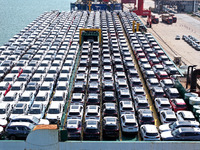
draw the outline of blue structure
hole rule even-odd
[[[91,9],[95,11],[96,10],[109,10],[107,11],[121,10],[122,8],[120,3],[115,3],[117,4],[92,4]],[[87,4],[80,4],[72,3],[70,4],[71,12],[73,9],[74,11],[76,7],[78,11],[86,10],[90,10],[89,9]]]

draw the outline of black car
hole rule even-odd
[[[6,128],[5,131],[6,137],[12,140],[15,140],[19,138],[26,138],[31,131],[33,129],[35,125],[31,124],[33,123],[25,122],[10,122]]]

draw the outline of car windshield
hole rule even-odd
[[[56,96],[58,97],[53,97],[53,101],[63,101],[63,97],[61,96]]]
[[[169,122],[176,121],[176,118],[167,118],[166,121],[171,121]]]
[[[41,114],[41,113],[40,109],[31,109],[29,113],[30,114]]]
[[[10,89],[13,91],[20,90],[20,86],[14,86]]]
[[[42,90],[47,91],[51,89],[47,86],[43,86],[39,89]]]
[[[0,109],[0,114],[5,114],[6,112],[6,110],[4,109]]]
[[[59,109],[49,109],[48,113],[51,114],[59,114],[60,113]]]
[[[35,101],[45,101],[46,100],[45,97],[36,97]]]
[[[59,90],[67,90],[65,86],[60,86],[56,89]]]
[[[1,90],[6,90],[5,86],[0,86],[0,90],[3,91]]]
[[[146,133],[147,136],[158,136],[158,133]]]
[[[125,123],[126,126],[136,126],[136,123]]]
[[[19,101],[30,101],[29,97],[21,97]]]
[[[12,113],[15,114],[23,114],[23,109],[14,109]]]
[[[94,133],[99,132],[97,131],[99,130],[95,129],[86,128],[85,132],[92,133]]]
[[[177,104],[176,106],[180,108],[187,107],[183,104]]]
[[[5,97],[4,96],[3,101],[13,101],[13,97]]]

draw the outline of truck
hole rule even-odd
[[[173,20],[173,23],[176,23],[177,21],[177,17],[173,14],[175,13],[169,13],[169,16],[171,16]]]
[[[151,17],[151,19],[153,24],[158,24],[159,22],[159,17],[155,16],[157,15],[152,14]]]
[[[163,22],[168,24],[172,24],[173,22],[173,18],[168,14],[163,14],[161,15],[162,21]]]

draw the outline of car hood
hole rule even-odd
[[[49,125],[49,121],[46,119],[40,119],[39,123],[37,124],[42,125]]]
[[[161,132],[170,131],[171,130],[169,126],[169,124],[164,124],[159,126],[159,131]]]
[[[46,119],[57,119],[57,118],[61,119],[62,114],[47,114],[46,117]]]
[[[6,119],[7,117],[7,115],[5,114],[1,114],[0,117],[0,119]]]
[[[167,132],[163,132],[161,133],[161,137],[163,140],[167,139],[165,140],[170,139],[168,140],[173,139],[174,139],[173,134],[172,136],[171,131],[165,131]]]

